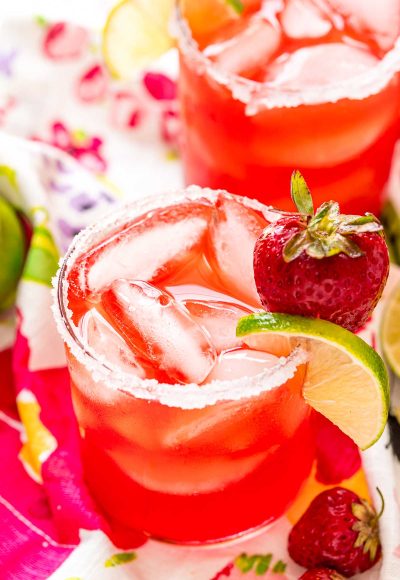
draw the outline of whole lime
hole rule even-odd
[[[13,208],[4,198],[0,196],[0,311],[9,306],[13,298],[14,293],[21,275],[24,262],[25,250],[25,239],[23,229],[16,213]]]

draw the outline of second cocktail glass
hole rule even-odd
[[[186,182],[216,188],[224,188],[241,195],[250,195],[282,209],[291,209],[283,193],[293,168],[301,169],[310,184],[317,205],[334,197],[346,213],[380,212],[385,185],[389,175],[395,142],[400,136],[400,40],[396,40],[399,30],[400,3],[394,0],[379,6],[379,18],[374,18],[375,2],[351,3],[305,0],[289,0],[285,2],[263,2],[244,0],[245,12],[239,17],[224,20],[214,27],[210,17],[201,22],[202,13],[199,7],[193,8],[190,25],[177,9],[176,27],[180,52],[180,70],[179,89],[183,128],[182,152]],[[185,2],[188,12],[192,3]]]

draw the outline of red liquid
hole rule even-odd
[[[183,139],[182,152],[186,182],[214,188],[222,188],[243,195],[256,197],[264,203],[283,209],[293,210],[288,194],[288,183],[293,169],[299,169],[305,176],[313,192],[314,201],[318,205],[333,198],[337,200],[345,213],[380,212],[383,191],[389,175],[394,145],[400,134],[400,76],[394,73],[391,81],[376,94],[368,94],[360,99],[344,98],[321,101],[317,104],[302,104],[292,107],[283,106],[285,95],[293,90],[282,85],[274,91],[282,94],[282,107],[265,108],[254,114],[246,114],[246,105],[232,95],[232,91],[210,77],[208,73],[196,66],[192,57],[181,49],[179,90],[183,125]],[[291,55],[301,48],[321,46],[346,46],[349,50],[360,49],[360,58],[378,62],[384,53],[368,35],[345,27],[341,32],[334,28],[320,38],[302,38],[294,40],[282,32],[278,47],[269,60],[239,74],[256,81],[267,79],[280,56]],[[332,62],[321,55],[318,64],[311,66],[304,80],[292,80],[286,86],[298,86],[296,90],[309,89],[310,77],[315,72],[315,86],[318,90],[318,74],[323,76],[324,68],[332,69]],[[214,37],[200,38],[201,47],[218,44],[218,32]],[[331,83],[339,82],[333,66]],[[227,66],[224,60],[220,62],[222,70]],[[354,85],[358,81],[355,68]],[[326,77],[320,85],[327,86]],[[228,35],[225,30],[219,34]]]
[[[220,348],[211,373],[219,372],[219,378],[229,380],[238,376],[243,380],[241,398],[206,404],[199,408],[185,408],[184,399],[171,406],[153,400],[138,398],[132,393],[112,388],[112,379],[95,381],[90,370],[67,350],[74,406],[80,428],[85,477],[94,498],[110,522],[144,531],[152,536],[170,541],[188,543],[205,543],[232,537],[272,521],[284,513],[309,473],[314,455],[314,448],[310,417],[311,409],[301,397],[306,365],[299,365],[294,376],[279,386],[265,390],[256,396],[246,397],[247,373],[252,377],[255,373],[247,359],[239,359],[234,375],[226,375],[226,367],[218,366],[230,354],[249,352],[249,347],[236,345],[235,324],[226,319],[232,334],[232,344]],[[169,267],[162,270],[163,275],[154,292],[168,290],[178,302],[202,300],[209,304],[230,304],[240,317],[259,306],[251,286],[251,275],[247,262],[251,257],[251,236],[257,236],[267,222],[266,217],[221,194],[216,201],[196,208],[192,222],[199,227],[199,214],[204,219],[205,231],[193,247],[186,248],[188,260],[168,258]],[[176,236],[186,225],[182,221],[191,207],[189,202],[160,212],[155,211],[114,231],[115,236],[104,234],[104,242],[97,240],[94,249],[79,256],[68,275],[70,283],[69,303],[77,323],[93,305],[106,315],[116,309],[110,287],[112,267],[121,276],[121,260],[128,248],[134,258],[135,223],[140,224],[140,237],[155,227],[155,236],[146,238],[161,246],[149,248],[145,266],[149,267],[162,250],[162,227],[177,222]],[[143,369],[147,377],[174,382],[149,359]],[[227,336],[219,331],[218,318],[208,335],[212,345],[223,343]],[[108,318],[116,331],[121,330],[120,319],[129,333],[129,307],[118,319]],[[103,355],[110,356],[117,351],[114,343],[92,343],[104,349]],[[227,250],[233,234],[239,235],[241,226],[248,228],[240,233],[240,243]],[[268,367],[268,354],[250,350],[261,359],[262,370]],[[172,320],[161,315],[154,331]],[[147,302],[142,302],[137,312],[143,315]],[[125,370],[130,352],[120,360]],[[186,333],[189,322],[185,319],[180,332]],[[126,263],[126,279],[132,268],[129,259]],[[190,316],[200,315],[198,309],[192,308]],[[220,248],[222,254],[214,253],[212,244]],[[250,257],[242,253],[249,243]],[[223,271],[223,260],[228,260],[229,267]],[[112,253],[108,254],[107,243],[110,239]],[[122,253],[117,255],[113,250],[123,247]],[[243,298],[248,299],[248,308],[243,307]],[[112,342],[112,331],[104,336]],[[273,355],[288,356],[281,350]],[[124,239],[128,241],[126,246],[118,246]],[[177,389],[172,383],[165,388]],[[111,305],[112,310],[101,311]],[[135,350],[135,339],[130,347]],[[204,382],[211,387],[210,380]]]
[[[283,514],[294,498],[310,470],[314,455],[313,441],[308,409],[301,395],[302,379],[298,376],[285,385],[259,398],[257,402],[249,400],[237,402],[238,414],[206,432],[194,440],[165,446],[162,442],[171,432],[172,426],[198,420],[213,420],[217,414],[223,417],[227,404],[220,404],[209,409],[189,411],[168,408],[158,404],[136,400],[121,393],[112,405],[104,405],[99,397],[101,386],[97,384],[96,401],[81,391],[83,386],[72,383],[74,403],[80,425],[86,432],[81,444],[87,482],[95,499],[109,518],[125,525],[146,531],[154,537],[180,542],[206,542],[230,537],[272,521]],[[214,488],[203,492],[190,493],[190,489],[198,488],[199,480]]]

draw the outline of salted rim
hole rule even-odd
[[[238,200],[246,206],[261,212],[269,219],[277,219],[278,213],[257,201],[230,194],[222,190],[203,189],[196,186],[191,186],[186,189],[148,198],[130,203],[121,207],[102,220],[82,230],[74,239],[64,258],[60,259],[58,272],[53,279],[53,303],[52,308],[59,333],[73,356],[89,370],[94,381],[101,382],[110,389],[122,391],[141,399],[157,401],[167,406],[185,409],[200,409],[222,401],[230,401],[250,398],[280,386],[293,377],[299,365],[307,362],[308,356],[304,350],[297,348],[287,357],[279,357],[277,364],[256,376],[223,381],[215,380],[202,386],[193,383],[184,385],[160,383],[154,379],[143,379],[125,372],[107,362],[106,358],[98,355],[83,339],[72,319],[72,312],[68,306],[68,286],[67,275],[78,256],[128,221],[146,212],[165,207],[180,201],[206,199],[214,203],[221,193],[228,198]]]
[[[178,5],[176,5],[173,20],[171,24],[171,32],[178,42],[179,49],[185,57],[190,59],[197,69],[199,74],[206,74],[214,81],[230,90],[234,99],[243,102],[246,106],[245,113],[249,116],[255,115],[263,109],[280,108],[293,108],[304,104],[311,105],[326,103],[334,103],[342,99],[360,100],[379,93],[392,79],[396,73],[400,71],[400,36],[396,41],[394,47],[388,52],[384,56],[371,71],[367,71],[345,81],[315,88],[294,89],[278,87],[271,82],[260,82],[244,78],[236,74],[227,72],[220,68],[199,50],[198,44],[194,39],[187,21],[183,16]]]

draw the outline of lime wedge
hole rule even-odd
[[[280,343],[279,348],[282,349],[282,341],[286,340],[291,349],[299,345],[309,352],[309,361],[303,391],[303,395],[308,404],[334,423],[362,449],[370,447],[381,435],[387,420],[389,405],[389,385],[387,373],[384,363],[376,351],[360,338],[341,327],[327,321],[283,314],[255,313],[240,320],[237,327],[237,335],[244,338],[245,344],[257,350],[271,350],[276,340]]]
[[[387,361],[395,374],[400,377],[400,326],[398,321],[400,320],[400,284],[398,284],[388,298],[382,317],[381,330],[381,340],[384,354],[385,354]]]
[[[13,208],[5,199],[0,196],[0,311],[6,309],[12,303],[16,287],[21,274],[24,260],[25,250],[25,240],[22,226]]]
[[[102,50],[105,63],[112,75],[118,78],[129,78],[138,69],[147,65],[162,55],[173,46],[174,42],[169,32],[169,25],[174,5],[174,0],[123,0],[113,8],[109,14],[103,31],[102,42]]]

